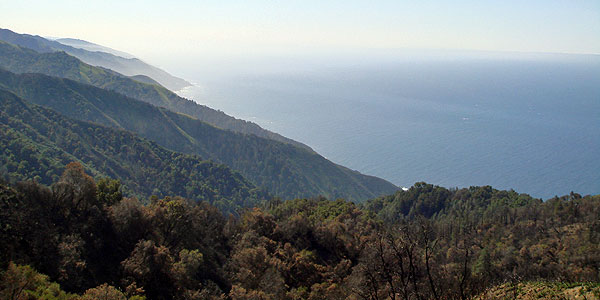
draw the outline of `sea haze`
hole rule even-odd
[[[555,195],[563,195],[573,191],[583,194],[600,194],[600,57],[592,55],[476,54],[453,53],[449,55],[406,55],[359,59],[326,57],[306,58],[293,57],[253,63],[221,65],[222,69],[203,68],[191,75],[199,86],[178,92],[184,96],[237,117],[253,121],[266,128],[307,144],[332,161],[364,173],[384,178],[400,186],[410,186],[419,180],[448,187],[466,187],[476,185],[489,185],[501,189],[512,189],[546,199]]]

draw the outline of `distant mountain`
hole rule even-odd
[[[127,76],[142,75],[148,76],[165,87],[177,91],[192,84],[180,78],[175,77],[160,69],[150,65],[134,57],[128,58],[115,55],[115,50],[84,41],[72,39],[61,39],[68,44],[64,44],[58,41],[49,40],[42,37],[25,34],[19,34],[6,29],[0,29],[0,39],[9,43],[32,49],[38,52],[43,53],[62,51],[78,58],[84,62],[94,66],[98,66],[112,70]],[[96,50],[87,50],[89,49],[98,49]],[[109,50],[110,52],[100,50]]]
[[[128,53],[120,51],[107,47],[86,41],[78,39],[68,38],[60,38],[54,39],[48,38],[46,39],[54,40],[64,45],[65,45],[93,52],[103,52],[108,53],[125,58],[135,58],[134,56]]]
[[[41,183],[49,184],[57,180],[66,164],[73,161],[79,162],[95,176],[107,176],[120,180],[130,196],[136,195],[142,197],[176,195],[199,201],[204,199],[228,211],[256,205],[261,198],[267,196],[240,175],[223,165],[203,160],[199,156],[176,153],[151,142],[140,138],[129,132],[71,119],[63,116],[49,109],[28,103],[10,92],[0,89],[0,173],[6,174],[11,180],[35,179]]]
[[[194,154],[223,163],[238,171],[257,185],[267,189],[276,195],[287,198],[305,197],[324,195],[333,199],[338,198],[359,201],[394,192],[397,188],[393,184],[378,178],[364,175],[335,164],[313,152],[287,144],[250,135],[242,134],[220,129],[185,115],[158,108],[149,104],[126,97],[120,94],[69,80],[37,74],[25,74],[17,75],[0,69],[0,87],[10,90],[28,101],[49,107],[69,117],[131,131],[175,151]]]
[[[303,144],[262,128],[254,123],[234,118],[224,113],[196,103],[190,100],[181,97],[163,87],[138,81],[107,69],[92,66],[84,63],[78,59],[63,52],[39,53],[30,49],[0,41],[0,67],[15,73],[40,73],[52,76],[66,78],[101,88],[115,91],[129,97],[177,112],[186,114],[215,126],[237,132],[256,135],[262,137],[286,143],[312,151],[309,147]]]

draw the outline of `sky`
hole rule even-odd
[[[506,0],[498,1],[476,0],[437,1],[365,0],[247,0],[243,1],[223,0],[213,1],[191,0],[158,1],[118,0],[88,1],[84,0],[0,1],[0,26],[21,33],[37,34],[43,36],[79,38],[127,52],[154,61],[191,57],[277,54],[327,51],[373,49],[458,49],[504,51],[600,54],[600,0]]]

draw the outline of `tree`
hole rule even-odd
[[[116,288],[105,283],[97,287],[88,290],[81,296],[80,300],[127,300],[127,297],[120,291],[116,289]]]
[[[175,291],[174,279],[171,270],[173,263],[173,258],[168,248],[164,246],[156,245],[154,241],[147,240],[143,241],[139,241],[129,257],[121,263],[126,279],[129,284],[133,284],[144,287],[147,295],[150,299],[172,299]]]
[[[106,206],[110,206],[115,204],[119,202],[123,197],[121,190],[121,185],[119,180],[112,179],[105,177],[98,180],[97,185],[97,195],[98,201],[102,204]]]
[[[39,273],[29,266],[19,266],[10,261],[6,271],[3,272],[0,283],[0,299],[15,300],[40,299],[41,300],[47,299],[60,300],[67,300],[76,299],[75,295],[69,294],[63,291],[57,283],[50,282],[47,276]]]

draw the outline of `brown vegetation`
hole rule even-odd
[[[95,182],[78,164],[70,164],[59,181],[49,188],[31,182],[21,183],[14,186],[0,185],[0,262],[3,270],[1,291],[3,299],[68,299],[73,297],[115,299],[138,298],[163,299],[467,299],[478,295],[479,299],[497,299],[509,294],[511,286],[523,281],[547,280],[555,282],[598,282],[600,266],[600,197],[571,195],[543,202],[511,191],[499,191],[485,186],[453,191],[419,182],[408,191],[370,201],[362,206],[341,200],[332,201],[322,198],[273,201],[263,207],[246,210],[239,218],[224,216],[218,209],[204,202],[195,203],[179,197],[150,197],[148,205],[142,205],[138,199],[122,197],[118,182],[106,178]],[[540,290],[520,288],[526,300]],[[568,295],[582,290],[570,286],[556,295]],[[588,292],[586,285],[584,295],[593,295],[596,285]],[[55,296],[43,298],[42,292]]]

